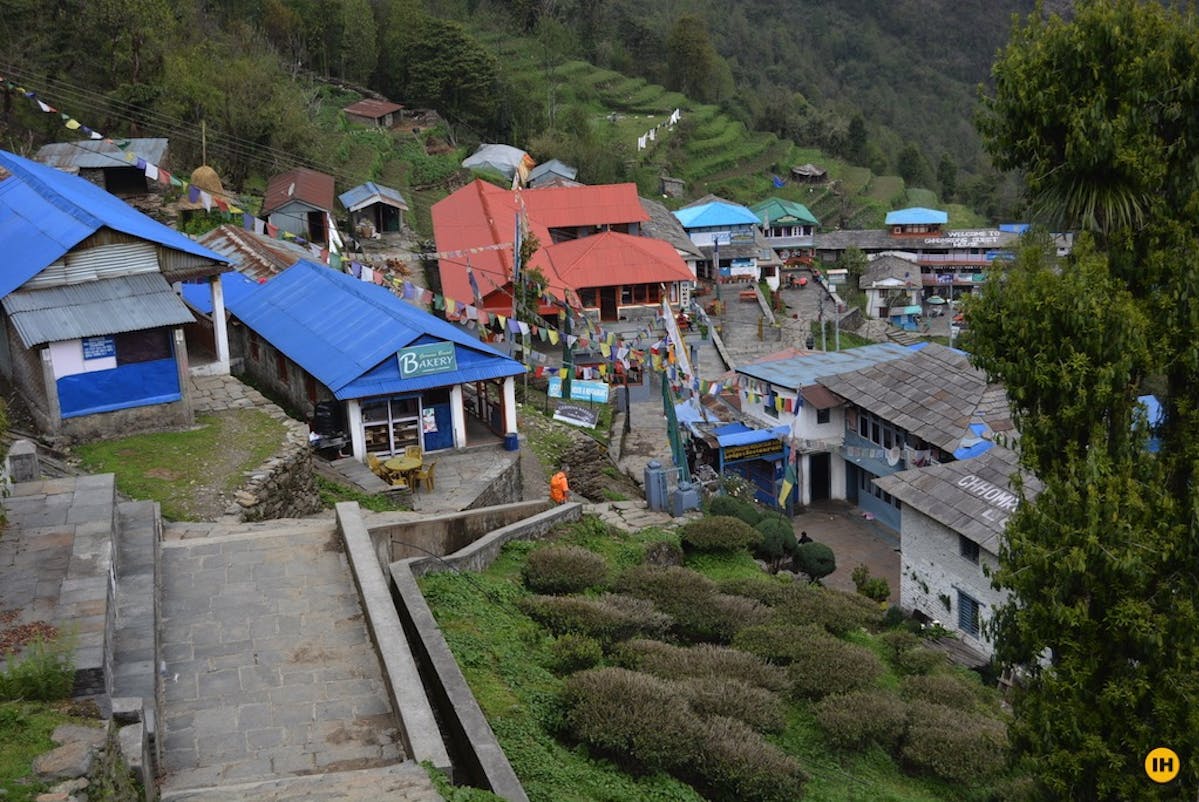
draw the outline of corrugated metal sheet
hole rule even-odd
[[[334,203],[334,178],[330,175],[305,168],[296,168],[285,173],[272,177],[268,183],[261,211],[264,216],[280,209],[293,200],[302,201],[320,210],[332,211]]]
[[[339,196],[339,200],[348,211],[356,211],[374,203],[384,203],[405,210],[409,208],[402,196],[397,190],[370,182],[366,182],[347,191]]]
[[[125,150],[120,149],[112,140],[86,140],[48,144],[39,149],[35,157],[36,161],[49,165],[61,170],[74,171],[81,169],[113,168],[117,167],[132,168],[134,164],[126,160],[126,152],[135,154],[151,164],[160,165],[166,160],[169,140],[164,138],[136,138],[129,140]]]
[[[701,205],[688,207],[675,211],[674,215],[686,229],[713,227],[751,225],[760,225],[758,217],[746,207],[726,201],[713,201]]]
[[[226,299],[230,312],[341,398],[392,393],[524,373],[523,366],[448,323],[402,301],[389,290],[308,261],[302,261],[242,297]],[[394,379],[386,373],[387,363],[396,363],[396,352],[410,345],[442,341],[455,342],[461,364],[458,371],[439,374],[431,385],[423,380],[398,380],[398,362]]]
[[[402,111],[404,106],[390,101],[366,98],[358,101],[344,108],[343,113],[373,119],[378,119],[392,113]]]
[[[67,286],[17,291],[6,296],[1,302],[26,347],[57,341],[191,323],[195,318],[159,273],[147,273],[105,279]]]
[[[911,207],[888,212],[885,219],[885,225],[926,224],[948,224],[948,212],[920,207]]]
[[[0,275],[0,298],[10,293],[86,239],[106,227],[143,240],[219,263],[228,261],[177,232],[135,210],[119,199],[87,181],[0,150],[0,165],[12,174],[0,182],[0,252],[4,259],[4,270]]]
[[[303,259],[311,258],[312,254],[307,248],[284,239],[275,239],[225,223],[199,238],[200,243],[229,259],[239,272],[254,278],[269,278]]]
[[[110,244],[84,250],[73,250],[22,285],[21,290],[44,288],[91,281],[125,275],[159,271],[157,248],[153,244],[146,242],[131,242],[133,243]]]

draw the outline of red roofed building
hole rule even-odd
[[[392,101],[371,99],[360,100],[342,109],[349,121],[367,125],[374,125],[386,128],[390,128],[402,115],[403,106]]]
[[[327,244],[329,218],[334,207],[334,178],[330,175],[306,168],[296,168],[271,178],[268,184],[261,212],[270,225],[313,243]]]
[[[568,297],[597,312],[604,321],[618,319],[623,308],[656,305],[665,297],[677,302],[680,283],[693,281],[694,276],[673,247],[662,241],[641,236],[641,224],[649,219],[632,183],[594,186],[554,187],[510,191],[476,180],[433,206],[432,213],[437,249],[445,255],[438,264],[443,294],[466,303],[475,303],[501,313],[512,307],[513,243],[519,207],[524,210],[526,236],[534,236],[541,246],[530,258],[528,267],[538,269],[547,280],[549,292],[558,298]],[[479,299],[470,284],[467,265],[478,286]],[[554,313],[548,306],[542,313]]]

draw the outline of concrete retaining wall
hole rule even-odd
[[[487,487],[466,509],[476,509],[519,502],[522,498],[522,483],[521,461],[517,458],[491,482]]]
[[[393,600],[386,576],[376,560],[370,537],[362,518],[360,509],[355,502],[341,502],[335,506],[338,526],[346,548],[346,554],[363,607],[369,631],[380,659],[392,706],[397,718],[407,754],[418,762],[426,761],[452,775],[452,766],[432,708],[422,685],[421,678]]]
[[[408,558],[451,554],[467,547],[490,533],[523,520],[545,509],[549,505],[545,500],[506,504],[479,509],[430,516],[415,520],[406,514],[404,518],[389,522],[385,514],[375,517],[370,527],[370,537],[381,568],[386,571],[391,563]]]

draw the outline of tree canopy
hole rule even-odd
[[[1196,215],[1199,25],[1193,15],[1139,0],[1083,0],[1069,20],[1037,12],[1020,25],[994,67],[995,93],[985,98],[980,124],[985,146],[1000,167],[1023,169],[1040,220],[1085,229],[1070,259],[1058,260],[1048,239],[1031,238],[1011,269],[996,272],[968,313],[974,362],[1005,384],[1018,430],[1021,463],[1045,484],[1037,499],[1023,503],[1008,523],[995,582],[1011,594],[993,618],[1000,660],[1022,666],[1026,677],[1015,698],[1012,742],[1046,798],[1089,800],[1194,798],[1199,787],[1199,492],[1199,344],[1199,219]],[[1144,756],[1157,746],[1169,746],[1182,757],[1182,774],[1171,785],[1155,786],[1143,773]],[[1160,447],[1151,451],[1144,407],[1136,399],[1155,388],[1165,417],[1154,429]]]

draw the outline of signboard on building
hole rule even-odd
[[[595,410],[591,410],[577,405],[565,404],[560,404],[554,412],[553,419],[573,425],[594,429],[598,421],[598,414]]]
[[[450,341],[402,348],[397,354],[401,378],[406,379],[457,370],[455,346]]]
[[[751,459],[780,453],[783,449],[783,442],[775,437],[768,440],[742,445],[723,447],[723,460],[728,462]]]
[[[95,336],[82,338],[83,360],[89,360],[102,359],[115,357],[115,338],[112,336]]]
[[[571,380],[571,400],[581,400],[602,403],[607,403],[609,399],[610,386],[606,383],[601,381]],[[562,398],[561,378],[555,376],[551,376],[548,380],[548,395],[552,398]]]

